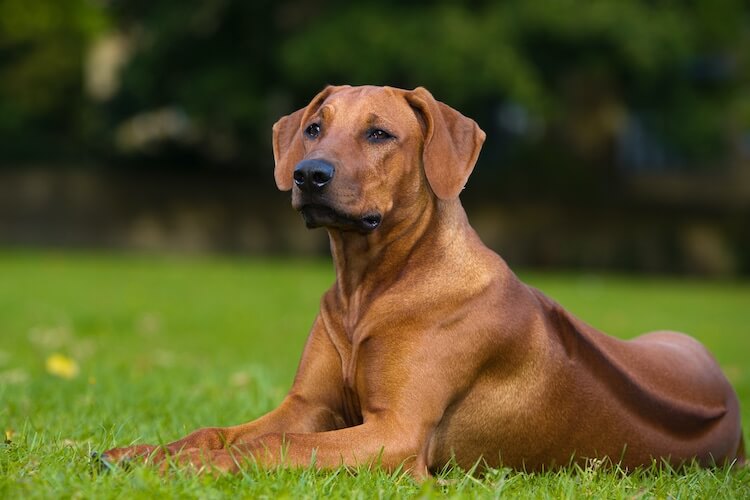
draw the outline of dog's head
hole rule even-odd
[[[435,100],[427,90],[421,87],[411,91],[385,87],[328,86],[313,99],[308,106],[280,119],[273,127],[273,149],[275,160],[275,179],[279,190],[292,190],[292,206],[301,212],[308,227],[324,226],[370,233],[387,221],[411,213],[419,201],[431,196],[446,200],[458,197],[475,165],[485,135],[475,122],[446,105]]]

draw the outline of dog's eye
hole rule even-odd
[[[306,136],[313,139],[316,138],[320,135],[321,128],[319,124],[317,123],[313,123],[306,128],[305,131]]]
[[[385,131],[381,129],[370,129],[367,134],[367,139],[372,142],[381,142],[395,137]]]

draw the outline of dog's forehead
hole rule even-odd
[[[390,87],[362,86],[360,87],[344,87],[333,92],[324,102],[322,108],[324,115],[329,112],[334,115],[346,117],[347,121],[352,120],[358,120],[371,121],[377,117],[392,123],[398,123],[406,125],[417,124],[416,118],[404,95],[405,91]]]

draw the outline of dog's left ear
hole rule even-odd
[[[418,112],[425,124],[425,133],[423,153],[423,161],[426,177],[434,193],[441,199],[455,199],[464,187],[474,167],[486,135],[472,119],[466,117],[454,109],[436,100],[429,91],[420,86],[412,91],[406,92],[405,96],[410,105]]]
[[[274,177],[279,190],[286,191],[292,189],[293,181],[293,171],[296,165],[303,159],[304,153],[303,139],[300,128],[303,122],[319,108],[328,96],[340,87],[332,86],[327,86],[313,98],[307,106],[279,119],[273,126],[273,151],[275,163]]]

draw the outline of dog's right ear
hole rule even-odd
[[[273,151],[275,162],[274,176],[278,189],[282,191],[287,191],[291,189],[293,184],[293,171],[296,165],[303,159],[304,153],[303,140],[301,128],[307,118],[318,110],[327,97],[340,87],[329,85],[314,97],[307,106],[279,119],[273,126]]]

